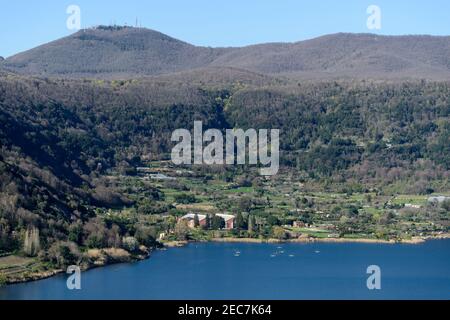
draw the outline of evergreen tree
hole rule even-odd
[[[212,229],[217,230],[223,229],[225,226],[225,220],[222,218],[218,216],[214,216],[212,219],[211,225]]]
[[[245,228],[245,221],[243,217],[242,213],[239,212],[236,217],[236,227],[239,231],[240,230]]]
[[[203,227],[205,230],[209,230],[211,227],[211,218],[209,214],[207,214],[205,219],[205,223]]]
[[[252,215],[249,215],[248,218],[248,224],[247,228],[249,233],[253,233],[255,230],[255,223],[254,219]]]
[[[197,228],[200,226],[200,223],[199,219],[198,214],[195,214],[194,219],[194,227]]]

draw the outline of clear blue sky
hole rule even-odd
[[[382,13],[382,29],[376,32],[382,34],[419,34],[450,35],[450,1],[446,0],[311,0],[168,0],[161,1],[151,0],[70,0],[42,0],[38,1],[20,0],[0,0],[0,56],[6,57],[73,33],[66,26],[66,8],[73,3],[81,8],[81,23],[83,28],[95,25],[116,23],[134,25],[137,16],[143,27],[151,28],[196,45],[213,46],[239,46],[264,42],[297,41],[335,32],[374,32],[366,28],[367,15],[366,10],[369,5],[379,5]]]

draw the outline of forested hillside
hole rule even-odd
[[[449,119],[450,111],[449,98],[450,91],[447,83],[429,83],[421,82],[397,84],[385,84],[367,83],[357,84],[336,82],[282,87],[246,89],[236,92],[230,100],[225,113],[230,122],[239,127],[282,128],[282,138],[283,160],[286,165],[309,171],[312,174],[329,175],[347,169],[361,179],[378,178],[384,182],[391,180],[382,173],[388,173],[395,167],[397,180],[409,175],[417,175],[417,171],[425,170],[427,175],[434,176],[445,173],[450,168]]]
[[[133,205],[133,199],[129,199],[106,177],[115,171],[123,175],[135,175],[135,168],[153,159],[166,159],[172,147],[170,137],[173,130],[180,128],[192,128],[194,120],[202,120],[205,128],[277,128],[281,130],[281,161],[284,169],[309,181],[375,189],[384,192],[394,185],[397,190],[417,194],[426,194],[436,191],[448,190],[450,174],[450,83],[423,81],[398,83],[350,82],[291,83],[239,72],[238,80],[232,76],[211,81],[193,81],[190,74],[130,81],[68,80],[48,80],[4,74],[0,79],[0,208],[0,250],[8,252],[22,247],[25,235],[30,229],[39,228],[42,248],[49,248],[57,241],[70,241],[94,247],[113,245],[118,238],[138,232],[134,227],[101,221],[95,218],[97,208],[120,208]]]

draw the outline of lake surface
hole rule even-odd
[[[345,243],[283,244],[255,244],[213,243],[191,244],[183,248],[178,248],[155,252],[150,259],[132,264],[113,265],[84,272],[81,279],[82,290],[76,291],[69,291],[66,285],[67,275],[63,274],[49,279],[0,288],[0,299],[195,299],[450,299],[450,240],[436,240],[417,245]],[[368,290],[366,283],[369,276],[366,271],[369,265],[378,265],[381,269],[381,290]]]

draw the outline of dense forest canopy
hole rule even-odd
[[[114,171],[132,175],[136,168],[153,159],[166,159],[173,145],[170,139],[173,130],[181,128],[191,129],[195,120],[202,120],[204,128],[281,129],[281,162],[284,168],[309,179],[342,183],[355,183],[371,188],[383,185],[402,183],[404,192],[425,194],[435,191],[448,190],[450,174],[450,83],[421,81],[405,82],[344,81],[304,82],[282,81],[239,72],[239,80],[219,79],[210,82],[192,81],[190,74],[124,81],[42,79],[5,74],[0,79],[0,247],[3,252],[19,247],[20,235],[31,227],[39,229],[43,247],[49,247],[53,242],[79,238],[79,223],[91,222],[80,241],[96,243],[92,235],[102,231],[112,243],[117,232],[95,220],[97,207],[111,208],[131,205],[132,201],[124,196],[102,178]]]

